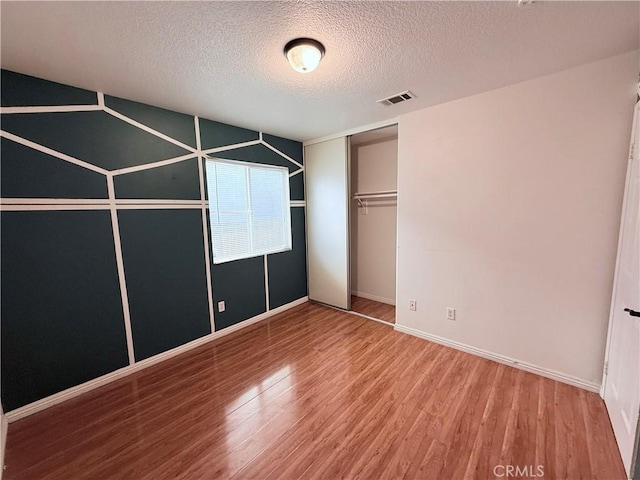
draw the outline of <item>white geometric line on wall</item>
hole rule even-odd
[[[0,199],[0,203],[4,205],[47,205],[54,204],[52,205],[70,204],[109,205],[110,202],[108,198],[100,199],[90,199],[56,198],[4,198]]]
[[[130,118],[114,110],[109,107],[105,106],[103,109],[103,111],[115,117],[140,129],[160,138],[176,145],[193,153],[197,153],[196,149],[162,133],[145,125]]]
[[[302,165],[290,157],[271,145],[262,139],[260,142],[265,146],[279,155],[284,158],[291,162],[300,168],[304,168],[303,165]]]
[[[76,165],[102,174],[107,175],[108,171],[104,169],[62,153],[36,143],[13,134],[0,130],[0,137],[4,137],[15,142],[33,149]]]
[[[249,141],[236,144],[228,145],[202,150],[201,153],[208,159],[212,159],[206,155],[216,153],[242,148],[249,146],[256,145],[260,144],[260,140],[252,140],[254,141]]]
[[[201,153],[199,150],[180,156],[139,165],[117,169],[110,171],[54,150],[48,147],[41,145],[8,132],[0,130],[0,136],[4,137],[15,142],[38,151],[48,154],[57,158],[104,175],[110,174],[116,176],[161,167],[195,158]],[[251,145],[259,144],[259,141],[237,143],[215,149],[217,151],[223,151],[236,149]],[[294,173],[299,173],[299,170]]]
[[[7,205],[43,205],[88,204],[103,204],[108,205],[112,202],[108,198],[98,199],[53,198],[4,198],[0,199],[1,203]],[[167,205],[192,205],[199,208],[204,204],[205,207],[209,205],[207,200],[189,200],[179,199],[175,200],[169,199],[140,199],[116,198],[114,202],[116,206],[123,205],[138,205],[157,204],[159,203]]]
[[[74,105],[68,106],[37,106],[15,107],[0,107],[0,114],[25,114],[48,113],[84,112],[94,111],[98,111],[102,110],[102,107],[98,105]]]
[[[208,235],[208,226],[207,211],[208,202],[205,197],[205,188],[203,164],[202,160],[203,156],[198,154],[198,165],[200,193],[203,241],[205,257],[205,268],[207,287],[207,293],[211,331],[215,333],[215,318],[212,294],[212,283]],[[196,145],[199,153],[201,150],[201,136],[198,116],[194,116],[194,125],[196,136]]]
[[[162,201],[160,199],[159,203],[153,204],[121,204],[117,205],[117,210],[146,210],[169,209],[180,209],[184,210],[193,209],[200,209],[203,207],[199,204],[179,204],[161,203]]]
[[[199,155],[196,153],[190,153],[181,156],[159,161],[119,169],[111,171],[111,174],[115,176],[120,175],[152,169],[168,165],[177,163],[191,159],[195,158]]]
[[[264,255],[264,280],[265,290],[266,312],[270,312],[269,297],[269,290],[268,269],[268,262],[267,255]]]
[[[115,251],[116,262],[120,288],[125,328],[129,365],[135,364],[135,358],[133,340],[127,288],[124,267],[118,217],[115,199],[115,189],[112,175],[107,175],[107,188],[109,197],[111,217]]]
[[[199,122],[199,118],[198,116],[194,116],[194,128],[196,136],[196,143],[197,151],[201,153],[201,136]]]
[[[208,236],[208,223],[206,213],[209,203],[205,198],[204,188],[203,157],[208,158],[206,154],[228,151],[254,145],[261,144],[300,168],[289,175],[291,177],[303,171],[305,167],[263,140],[263,135],[260,131],[258,140],[245,142],[208,149],[203,151],[201,147],[201,135],[198,116],[194,116],[194,124],[196,135],[196,149],[158,131],[106,106],[103,92],[96,92],[97,105],[28,106],[20,107],[0,107],[0,114],[10,114],[27,113],[31,114],[48,113],[103,111],[135,127],[191,152],[182,156],[110,171],[5,131],[0,130],[0,136],[35,150],[75,165],[104,175],[107,181],[108,199],[82,199],[20,198],[0,199],[0,211],[56,211],[79,210],[110,210],[116,260],[122,304],[129,365],[132,366],[136,363],[127,289],[118,219],[118,209],[200,209],[202,213],[204,247],[210,322],[212,334],[216,334],[212,292],[212,285]],[[114,176],[157,168],[198,157],[198,164],[201,200],[123,199],[115,199]],[[268,260],[265,254],[264,259],[266,310],[265,315],[270,313],[268,274]],[[290,207],[302,207],[306,205],[304,201],[290,201]],[[245,325],[245,321],[237,325],[238,329]]]
[[[0,107],[0,114],[34,113],[47,113],[103,111],[137,128],[187,150],[192,153],[186,155],[126,168],[113,170],[114,176],[162,166],[193,158],[199,154],[206,155],[261,144],[300,168],[289,175],[292,176],[304,170],[304,166],[263,139],[263,132],[259,131],[259,140],[250,141],[202,150],[198,138],[196,149],[127,116],[105,105],[104,93],[96,91],[97,99],[97,105],[30,106]],[[54,152],[50,155],[103,174],[108,171],[49,148],[15,135],[2,131],[2,135],[17,142],[45,153]],[[199,123],[198,117],[194,117],[194,122]],[[200,137],[198,131],[196,137]]]
[[[208,206],[208,201],[204,200],[200,200],[170,199],[124,199],[120,198],[115,200],[117,205],[140,205],[157,204],[159,203],[171,205],[180,205],[187,206],[192,205],[195,207],[202,207],[203,204]]]
[[[88,210],[110,210],[110,204],[77,204],[69,203],[47,204],[6,204],[2,203],[0,206],[0,211],[65,211]],[[186,210],[195,209],[202,209],[201,205],[177,204],[162,203],[162,199],[155,204],[116,204],[116,210],[147,210],[170,209]],[[306,207],[304,202],[297,203],[291,202],[289,208]]]
[[[263,140],[254,140],[241,143],[217,147],[201,151],[205,158],[209,160],[214,160],[207,155],[232,150],[233,150],[255,145],[264,145],[278,155],[299,167],[299,169],[292,173],[291,176],[304,170],[304,166],[294,160],[293,159],[276,148],[272,146]]]
[[[4,212],[9,211],[68,211],[91,210],[110,210],[111,208],[109,204],[39,204],[35,205],[25,204],[6,204],[2,203],[0,206],[0,211]]]
[[[58,211],[79,210],[109,210],[111,206],[110,200],[80,199],[10,199],[4,198],[0,200],[0,211]],[[176,201],[159,199],[142,201],[134,199],[120,200],[116,199],[114,203],[117,210],[142,210],[167,209],[207,209],[209,205],[208,201],[203,202],[199,201]],[[306,207],[305,201],[290,201],[289,207]]]

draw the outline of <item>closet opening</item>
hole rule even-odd
[[[398,129],[397,125],[360,133],[350,137],[350,223],[349,240],[351,312],[392,324],[395,324],[397,232],[397,193]]]

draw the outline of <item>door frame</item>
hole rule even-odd
[[[618,282],[617,273],[619,269],[621,257],[621,250],[623,230],[623,223],[626,217],[628,205],[627,196],[631,180],[632,163],[634,159],[634,155],[640,148],[640,133],[637,134],[638,122],[640,122],[640,99],[635,103],[630,139],[629,150],[624,188],[623,201],[621,212],[619,233],[617,246],[617,250],[609,318],[601,387],[599,393],[604,402],[607,382],[608,371],[614,316],[616,306],[615,302],[618,286]],[[634,449],[632,455],[630,471],[625,473],[632,478],[631,475],[637,475],[640,470],[639,456],[640,444],[640,419],[636,425]]]
[[[629,152],[627,164],[622,207],[619,225],[620,226],[617,247],[614,275],[614,281],[612,291],[608,326],[601,387],[599,393],[601,398],[604,399],[605,389],[608,372],[607,368],[610,354],[611,338],[615,308],[615,302],[618,286],[618,281],[616,273],[619,268],[621,253],[622,236],[623,232],[622,225],[625,218],[627,207],[628,209],[626,194],[628,190],[631,179],[631,165],[633,158],[634,148],[640,148],[635,142],[636,140],[635,136],[636,128],[640,115],[640,100],[635,105],[629,147]]]

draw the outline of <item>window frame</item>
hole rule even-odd
[[[211,245],[211,255],[213,264],[217,265],[239,260],[264,256],[293,250],[293,244],[291,218],[291,200],[289,176],[290,172],[287,167],[260,163],[228,159],[217,157],[204,157],[204,185],[207,195],[208,222]],[[219,210],[219,195],[216,199],[216,210],[212,209],[209,188],[208,167],[209,163],[238,165],[245,168],[245,182],[248,210],[242,213],[247,213],[249,225],[248,234],[248,240],[251,250],[246,254],[216,258],[216,247],[213,230],[212,215],[223,213],[240,213],[236,211]],[[253,168],[281,170],[283,174],[282,191],[281,189],[283,203],[285,238],[286,242],[282,248],[257,252],[253,247],[253,209],[251,193],[250,171]],[[216,172],[216,195],[219,191],[219,180]]]

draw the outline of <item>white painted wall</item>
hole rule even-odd
[[[395,304],[396,282],[397,203],[395,199],[368,200],[367,215],[363,215],[356,201],[351,201],[351,289],[354,294],[386,303]],[[398,142],[397,137],[351,147],[351,193],[395,190],[397,187],[397,154]]]
[[[634,52],[401,116],[399,120],[398,281],[398,325],[530,364],[597,386],[601,380],[628,148],[640,52]],[[456,307],[457,321],[445,320],[445,307]],[[408,311],[408,299],[418,300],[418,312]]]

